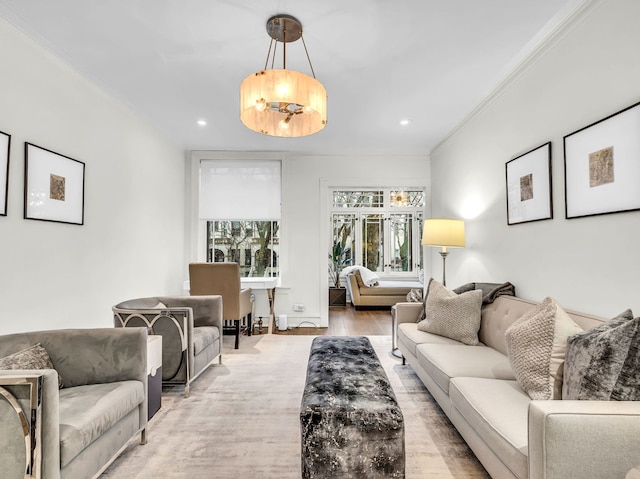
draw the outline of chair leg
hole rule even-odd
[[[236,320],[235,323],[236,323],[235,340],[235,349],[239,349],[240,328],[241,324],[240,326],[241,321],[240,320]]]
[[[250,336],[252,335],[252,313],[250,312],[247,316],[248,331],[247,335]]]
[[[146,445],[147,443],[147,433],[146,428],[141,431],[141,437],[140,444],[142,445]]]

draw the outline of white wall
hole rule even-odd
[[[0,18],[0,130],[11,135],[8,215],[0,218],[0,333],[72,327],[112,327],[111,306],[119,301],[140,296],[182,292],[184,205],[183,153],[147,124],[66,65],[32,42],[4,20]],[[24,142],[29,142],[86,163],[84,226],[23,220]]]
[[[287,314],[289,326],[295,326],[307,320],[306,326],[317,325],[328,326],[328,248],[330,237],[328,203],[328,188],[335,186],[359,187],[374,186],[427,186],[427,199],[430,185],[428,156],[316,156],[295,154],[247,152],[215,152],[195,151],[186,167],[192,182],[186,197],[194,210],[187,229],[188,259],[203,261],[205,257],[204,228],[197,218],[198,165],[201,158],[243,158],[263,155],[283,160],[282,197],[282,214],[280,234],[280,269],[283,283],[276,289],[275,314]],[[265,316],[268,312],[265,293],[257,291],[256,295],[255,316]],[[294,302],[304,304],[306,310],[302,313],[292,311]],[[185,279],[189,278],[186,270]]]
[[[563,136],[640,101],[640,63],[638,54],[640,2],[633,0],[592,1],[526,63],[510,81],[431,154],[432,168],[432,202],[434,215],[467,217],[467,249],[453,251],[447,261],[447,276],[451,285],[472,281],[511,281],[516,285],[519,296],[535,300],[553,295],[564,307],[610,317],[631,306],[640,313],[640,277],[637,270],[640,265],[640,211],[568,220],[564,216]],[[532,223],[506,226],[505,162],[548,141],[552,141],[553,209],[554,219]]]

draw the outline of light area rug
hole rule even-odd
[[[102,477],[115,479],[150,478],[193,478],[222,479],[301,478],[299,409],[305,382],[307,361],[313,336],[279,335],[242,336],[240,349],[234,350],[231,336],[224,337],[223,364],[212,365],[192,384],[190,398],[184,398],[181,387],[163,388],[162,408],[150,422],[148,429],[148,444],[140,445],[138,440],[132,440],[121,456],[103,473]],[[405,425],[406,475],[407,479],[471,479],[489,477],[432,398],[410,366],[402,366],[401,360],[391,355],[391,338],[386,336],[368,336],[387,374],[403,413]]]

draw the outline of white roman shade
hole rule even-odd
[[[281,207],[281,162],[277,160],[202,160],[200,166],[200,202],[199,207],[200,219],[207,220],[279,220]]]

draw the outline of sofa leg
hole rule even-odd
[[[406,365],[406,359],[403,355],[402,357],[402,364],[403,366]]]
[[[190,396],[190,385],[187,383],[184,388],[184,397],[187,398]]]
[[[142,445],[146,445],[147,443],[147,437],[146,428],[141,431],[141,437],[140,444]]]

